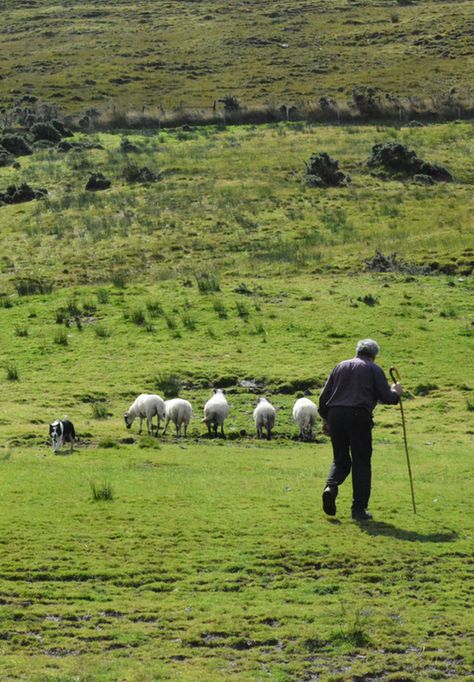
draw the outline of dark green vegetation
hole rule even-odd
[[[67,112],[85,112],[88,108],[133,110],[163,113],[182,107],[211,110],[214,100],[233,97],[243,105],[299,105],[325,98],[321,108],[331,110],[334,98],[343,112],[354,88],[360,89],[354,100],[370,113],[371,105],[362,88],[379,88],[386,107],[398,115],[397,97],[410,98],[415,111],[472,108],[473,88],[472,3],[460,0],[314,0],[225,2],[221,0],[151,2],[140,0],[132,4],[121,1],[93,3],[72,0],[58,5],[44,0],[5,0],[0,7],[0,98],[7,103],[28,92],[58,104]]]
[[[93,149],[39,150],[0,170],[0,191],[13,184],[47,188],[47,197],[0,208],[0,385],[2,396],[0,423],[0,651],[3,679],[46,681],[179,680],[386,681],[472,680],[472,496],[473,382],[468,363],[473,344],[472,270],[473,126],[455,123],[423,128],[325,128],[291,123],[272,127],[206,128],[132,135],[99,135]],[[320,511],[320,495],[330,460],[330,445],[319,432],[316,444],[298,444],[290,410],[297,395],[310,388],[314,399],[333,363],[352,354],[357,338],[372,335],[382,344],[381,366],[397,365],[408,392],[405,409],[419,515],[412,514],[398,408],[376,409],[373,511],[376,521],[361,527],[349,520],[350,484],[345,485],[338,500],[338,520],[331,523]],[[196,412],[186,440],[137,436],[137,423],[127,432],[121,415],[142,390],[190,399]],[[448,168],[454,181],[422,187],[409,177],[371,171],[366,162],[375,143],[406,143],[421,159]],[[231,408],[226,441],[206,439],[201,410],[214,385],[227,387]],[[324,150],[352,180],[347,186],[322,189],[305,184],[305,161]],[[46,443],[48,421],[67,415],[75,424],[80,441],[74,455],[54,456]],[[256,442],[251,416],[258,393],[263,391],[278,409],[274,443]],[[128,183],[125,168],[149,168],[156,181]],[[101,173],[112,182],[109,189],[86,192],[88,177]]]

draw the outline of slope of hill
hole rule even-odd
[[[279,682],[422,682],[473,679],[472,628],[465,605],[472,602],[472,443],[473,381],[468,371],[474,333],[472,224],[474,129],[466,120],[427,126],[322,126],[288,121],[262,126],[202,126],[70,135],[54,117],[51,125],[31,124],[2,138],[0,184],[0,650],[2,679],[35,682],[270,681]],[[468,95],[470,2],[278,2],[48,3],[37,0],[5,1],[0,8],[1,92],[7,103],[30,91],[75,113],[91,106],[208,106],[223,93],[251,102],[336,95],[347,98],[354,84],[374,85],[423,98],[442,92],[454,103]],[[418,514],[411,513],[399,409],[381,406],[376,411],[372,524],[354,524],[350,519],[351,483],[340,488],[337,519],[325,518],[319,500],[332,452],[318,422],[316,442],[299,443],[291,410],[295,399],[308,389],[315,399],[332,365],[353,353],[356,340],[368,335],[381,342],[380,365],[401,370]],[[142,391],[190,399],[195,412],[186,439],[126,431],[122,413]],[[426,173],[395,172],[366,164],[374,144],[408,145],[444,181],[436,182]],[[226,440],[209,438],[200,419],[212,386],[226,387],[230,404]],[[48,422],[66,415],[74,422],[80,439],[72,456],[54,456],[47,441]],[[251,413],[260,394],[268,396],[277,410],[274,442],[257,441]],[[319,176],[304,177],[311,155],[326,151],[345,175],[342,186],[322,188]]]
[[[472,41],[473,22],[470,2],[427,0],[328,0],[281,2],[222,2],[218,0],[155,2],[71,2],[56,4],[46,0],[6,1],[0,7],[0,96],[3,102],[11,102],[19,95],[30,92],[46,100],[55,102],[68,113],[113,106],[126,109],[160,105],[167,110],[181,106],[211,108],[213,101],[230,94],[245,104],[296,104],[324,96],[346,101],[355,86],[379,87],[385,92],[421,99],[433,96],[435,110],[442,99],[472,99],[473,48]]]
[[[49,190],[47,198],[0,208],[3,250],[0,280],[4,294],[11,292],[30,276],[42,278],[56,286],[111,281],[119,274],[129,281],[191,277],[198,271],[254,273],[256,262],[261,275],[283,272],[364,271],[365,261],[379,250],[387,255],[395,250],[400,258],[431,271],[464,275],[472,272],[472,249],[469,217],[472,212],[472,125],[457,123],[417,128],[347,127],[334,128],[291,124],[264,127],[200,128],[129,136],[103,134],[92,138],[97,149],[73,149],[67,153],[51,148],[18,158],[19,166],[0,169],[1,186],[26,184]],[[374,143],[402,141],[424,158],[450,168],[454,181],[425,186],[403,176],[381,177],[365,164]],[[327,151],[352,178],[348,186],[322,189],[304,183],[305,163],[315,151]],[[147,166],[160,177],[155,183],[128,183],[123,174],[127,168]],[[90,174],[101,172],[113,183],[106,191],[90,192],[85,189]],[[136,151],[124,152],[129,143]]]

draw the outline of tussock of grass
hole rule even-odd
[[[91,482],[90,484],[92,495],[92,499],[95,501],[111,501],[114,499],[114,495],[113,490],[109,482],[105,481],[107,482],[99,483]]]
[[[6,369],[6,379],[9,381],[19,381],[19,373],[17,367],[13,365],[9,365]]]
[[[173,398],[178,396],[181,390],[182,386],[182,382],[179,376],[175,374],[171,373],[162,372],[157,375],[155,379],[155,383],[156,389],[160,392],[167,398]]]
[[[101,402],[92,402],[92,416],[94,419],[101,420],[107,419],[109,417],[109,413],[106,404]]]

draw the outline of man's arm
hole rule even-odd
[[[375,372],[375,384],[377,400],[385,404],[398,404],[400,397],[403,393],[403,389],[400,383],[395,384],[391,388],[386,377],[382,369],[377,365],[373,365]]]

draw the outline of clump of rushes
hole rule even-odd
[[[226,319],[227,317],[227,311],[225,306],[223,302],[219,300],[215,300],[213,304],[214,311],[217,313],[218,317],[222,319]]]
[[[94,501],[112,501],[114,497],[113,490],[109,482],[105,481],[105,482],[98,484],[91,482],[90,484],[92,493],[92,497]]]
[[[100,323],[97,323],[94,327],[94,331],[97,337],[100,338],[107,338],[111,336],[111,333],[109,329],[104,325]]]
[[[16,367],[12,365],[8,365],[6,369],[6,377],[8,381],[18,381],[19,379],[19,375],[18,371]]]
[[[92,415],[94,419],[101,420],[105,419],[109,416],[106,404],[99,402],[93,402],[92,405]]]
[[[163,393],[165,397],[170,398],[177,397],[181,389],[182,384],[181,380],[177,375],[170,373],[161,373],[156,376],[155,383],[157,390]]]
[[[204,293],[209,293],[216,292],[220,291],[220,285],[218,280],[216,276],[210,273],[199,273],[195,275],[196,282],[199,292]]]
[[[101,304],[107,304],[109,301],[109,292],[106,288],[101,288],[97,290],[96,294],[98,303]]]
[[[150,300],[146,302],[146,306],[147,310],[151,317],[158,317],[163,315],[163,307],[158,301]]]
[[[54,343],[61,346],[68,346],[68,335],[65,329],[59,329],[56,333],[54,337]]]

